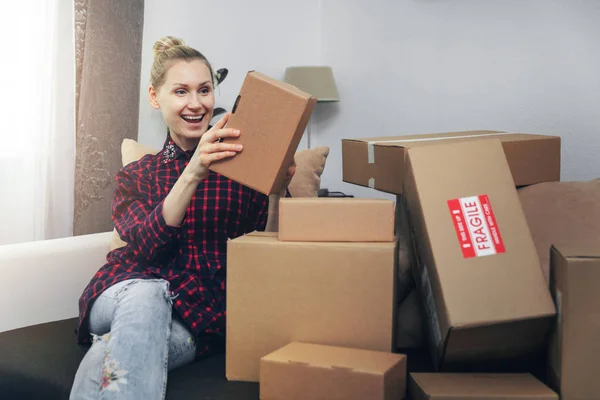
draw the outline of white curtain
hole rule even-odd
[[[75,141],[75,73],[73,0],[35,0],[4,2],[0,6],[0,35],[2,42],[0,51],[0,245],[13,243],[72,236],[73,216]]]

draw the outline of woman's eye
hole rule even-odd
[[[179,89],[174,92],[178,95],[184,95],[185,93],[186,92],[182,89]]]
[[[200,93],[205,94],[211,93],[210,92],[209,88],[202,88],[201,90],[200,88]]]

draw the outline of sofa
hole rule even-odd
[[[114,231],[95,234],[20,244],[0,246],[0,395],[1,399],[66,399],[79,363],[88,348],[76,344],[75,337],[78,298],[91,277],[104,262],[108,250],[122,244]],[[590,242],[600,244],[600,180],[586,182],[560,182],[539,184],[519,189],[519,195],[547,277],[549,245],[573,242]],[[209,399],[258,399],[258,383],[228,382],[225,378],[225,355],[216,355],[170,372],[167,396],[169,400],[198,397]],[[422,315],[414,289],[408,289],[398,310],[398,341],[401,352],[409,354],[409,371],[430,371],[424,337]],[[316,157],[314,153],[297,153],[297,173],[289,187],[293,196],[316,195],[319,185],[319,181],[329,149],[323,147]],[[123,152],[125,165],[127,149],[124,142]],[[400,265],[405,272],[407,265]]]
[[[115,231],[80,236],[11,245],[0,246],[0,299],[2,306],[0,313],[0,399],[68,399],[75,372],[88,347],[76,344],[75,332],[78,312],[78,298],[94,273],[105,263],[106,255],[112,249],[125,245]],[[258,399],[258,384],[226,381],[224,371],[224,355],[218,355],[181,368],[170,373],[167,395],[168,399],[190,398],[191,394],[213,399]],[[330,150],[326,146],[296,152],[296,173],[288,188],[294,197],[315,197],[320,187],[320,179]],[[122,144],[121,151],[123,165],[157,151],[127,138]],[[277,215],[276,201],[271,201],[269,212]]]

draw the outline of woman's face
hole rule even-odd
[[[170,131],[173,141],[184,150],[190,150],[197,145],[202,134],[206,132],[212,117],[215,101],[211,74],[207,65],[201,60],[190,61],[178,60],[168,69],[164,84],[157,89],[150,86],[149,91],[150,102],[153,107],[161,110],[164,119]]]

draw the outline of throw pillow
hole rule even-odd
[[[134,140],[130,139],[124,139],[121,147],[122,159],[122,165],[125,166],[130,163],[137,160],[141,159],[144,155],[151,154],[157,154],[158,150],[145,145],[141,144]]]
[[[317,193],[320,188],[321,176],[324,170],[326,162],[330,149],[326,145],[299,151],[295,154],[296,170],[295,174],[290,183],[288,188],[292,197],[316,197]]]

